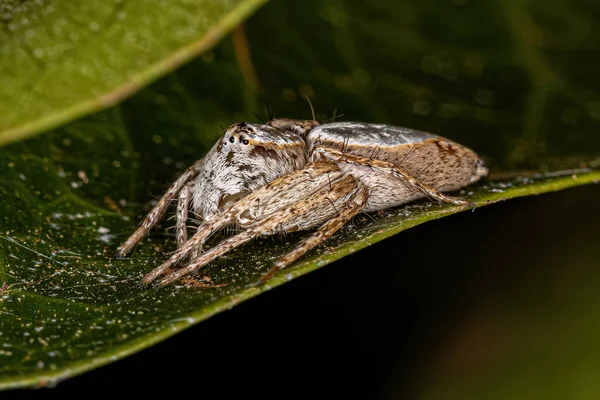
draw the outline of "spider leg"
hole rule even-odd
[[[470,201],[451,196],[446,195],[424,183],[401,169],[394,164],[390,162],[358,156],[342,152],[332,149],[316,148],[314,152],[317,152],[326,159],[333,161],[347,163],[361,166],[365,166],[375,170],[388,173],[396,177],[402,181],[417,189],[429,197],[440,202],[455,204],[461,206],[467,206],[473,208],[474,204]]]
[[[332,218],[322,225],[317,232],[307,238],[294,249],[279,259],[269,271],[261,277],[259,284],[264,284],[274,276],[279,271],[285,268],[309,251],[326,240],[366,207],[368,196],[368,191],[364,186],[360,186],[356,190],[343,206],[338,215]]]
[[[136,231],[124,242],[120,246],[114,256],[118,259],[125,257],[150,231],[164,216],[172,200],[182,189],[185,185],[197,176],[201,169],[201,164],[197,162],[187,169],[174,183],[145,218]]]
[[[183,276],[191,273],[233,249],[249,241],[258,235],[252,230],[248,230],[222,241],[218,245],[204,253],[199,254],[188,266],[177,270],[169,274],[157,283],[156,287],[162,287],[171,283]],[[163,265],[153,271],[144,278],[143,283],[148,285],[166,270]]]
[[[325,185],[321,190],[305,197],[272,213],[266,218],[258,220],[244,231],[234,236],[224,240],[214,247],[193,260],[190,264],[169,274],[157,283],[158,288],[167,285],[183,276],[196,271],[207,264],[235,248],[259,236],[277,233],[281,230],[288,231],[300,229],[307,229],[334,217],[338,212],[329,205],[333,203],[343,204],[347,202],[347,198],[356,192],[358,184],[353,176],[347,175],[335,182],[332,191]],[[144,283],[149,283],[159,275],[152,272],[148,275],[148,279],[144,278]]]
[[[203,240],[202,243],[197,245],[191,253],[190,257],[193,258],[197,258],[203,251],[203,247],[204,243],[206,240]],[[200,230],[200,227],[198,227],[198,230]]]
[[[200,226],[195,234],[187,241],[165,262],[158,267],[154,269],[144,277],[142,282],[145,286],[153,281],[161,275],[168,269],[177,264],[203,246],[204,242],[215,232],[234,221],[234,213],[227,213],[225,214],[218,214],[210,220],[204,225]]]
[[[188,239],[187,230],[187,225],[189,205],[191,197],[192,192],[193,182],[189,182],[189,183],[185,185],[179,193],[179,197],[176,214],[176,239],[179,247],[183,246]]]

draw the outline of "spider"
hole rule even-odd
[[[145,218],[139,227],[117,250],[117,259],[126,256],[165,215],[171,201],[178,199],[175,228],[178,248],[169,259],[146,275],[142,282],[147,285],[157,280],[156,287],[165,286],[188,274],[192,273],[231,250],[259,236],[317,228],[315,232],[274,263],[273,267],[261,278],[260,283],[265,283],[276,273],[328,238],[359,213],[387,209],[424,197],[464,207],[473,207],[470,201],[446,195],[441,192],[458,190],[485,177],[488,171],[476,153],[462,145],[429,133],[389,125],[352,122],[320,123],[314,120],[274,119],[263,124],[237,123],[230,126],[208,153],[185,171],[175,182]],[[242,232],[223,240],[206,251],[202,250],[204,243],[212,234],[229,225],[237,225]],[[188,239],[187,221],[190,208],[202,220],[196,233]],[[178,269],[171,268],[184,262],[188,264]]]

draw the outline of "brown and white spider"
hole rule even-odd
[[[179,248],[168,260],[145,276],[143,283],[148,284],[161,277],[156,286],[163,286],[197,270],[231,250],[259,236],[317,228],[315,233],[305,239],[294,249],[280,258],[260,282],[265,282],[276,273],[331,236],[358,213],[385,209],[425,197],[466,207],[473,206],[469,201],[445,195],[441,191],[453,191],[475,182],[488,174],[483,162],[472,150],[442,137],[410,129],[386,125],[346,122],[320,124],[313,120],[274,119],[264,124],[239,123],[231,125],[204,158],[197,161],[182,174],[146,217],[136,231],[119,247],[116,256],[122,258],[134,248],[164,216],[172,200],[178,198],[176,217],[176,235]],[[226,239],[204,252],[202,248],[206,240],[217,231],[233,223],[243,231]],[[194,212],[202,221],[195,235],[188,240],[187,225],[190,203]],[[174,270],[170,268],[189,259],[187,266]]]

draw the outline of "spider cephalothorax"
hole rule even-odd
[[[239,123],[231,126],[205,157],[198,161],[192,168],[198,170],[197,177],[186,185],[193,195],[193,210],[205,219],[252,191],[267,184],[277,178],[304,167],[308,162],[305,147],[305,137],[288,131],[261,124],[257,125],[245,123]]]
[[[258,236],[319,227],[317,231],[280,259],[263,278],[263,282],[329,237],[358,213],[393,207],[424,197],[468,207],[471,202],[445,195],[441,191],[453,191],[475,182],[488,173],[478,156],[470,149],[444,138],[427,133],[388,125],[345,122],[323,124],[310,120],[275,119],[265,124],[238,123],[231,126],[207,154],[184,172],[148,215],[133,235],[120,246],[116,256],[123,257],[163,218],[171,201],[178,197],[176,232],[179,248],[172,257],[145,277],[143,282],[148,284],[165,274],[157,284],[162,286],[198,269],[234,248]],[[204,242],[215,232],[232,223],[243,229],[240,233],[224,240],[205,252],[201,252]],[[195,235],[188,240],[187,223],[190,206],[202,220]],[[188,259],[188,265],[175,271],[170,268]]]

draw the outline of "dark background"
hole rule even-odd
[[[474,385],[481,376],[471,370],[478,365],[495,365],[499,357],[479,355],[477,335],[469,340],[460,357],[452,356],[455,339],[472,318],[479,301],[489,302],[494,293],[504,296],[520,285],[530,285],[524,292],[538,290],[536,282],[559,270],[568,275],[571,265],[555,265],[552,260],[576,258],[569,250],[586,236],[593,256],[583,269],[597,269],[600,259],[600,249],[597,244],[600,215],[600,186],[592,185],[536,197],[523,198],[430,222],[402,233],[216,316],[140,353],[61,383],[53,389],[23,390],[2,393],[1,400],[82,397],[108,398],[118,396],[155,397],[233,398],[242,397],[293,398],[346,398],[379,399],[411,398],[427,384],[424,379],[445,360],[472,377]],[[484,335],[482,348],[494,347],[493,338],[486,341]],[[549,352],[555,344],[547,343]]]

